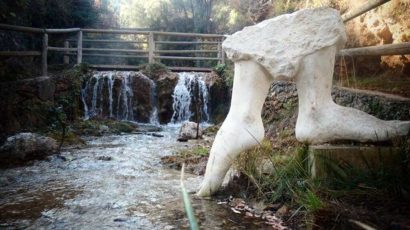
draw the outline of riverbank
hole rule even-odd
[[[48,156],[45,160],[35,161],[28,165],[0,170],[0,228],[66,228],[87,229],[110,228],[167,229],[181,229],[188,227],[188,222],[185,216],[182,202],[180,186],[180,171],[166,168],[160,162],[160,158],[179,150],[191,148],[195,145],[194,141],[184,142],[176,142],[178,129],[174,127],[163,126],[161,131],[155,131],[157,136],[140,133],[106,134],[102,136],[82,136],[86,146],[80,147],[63,147],[61,154]],[[254,222],[230,212],[228,208],[218,204],[218,200],[206,200],[198,199],[193,196],[191,198],[201,228],[210,229],[231,229],[245,226],[250,229],[258,229],[263,228],[263,223]],[[203,177],[187,173],[185,177],[185,185],[190,194],[194,193]]]
[[[396,165],[395,171],[391,171],[387,165],[383,166],[384,162],[380,160],[382,167],[378,170],[359,170],[347,167],[334,169],[340,174],[329,181],[312,180],[310,173],[306,166],[308,147],[297,141],[294,132],[298,109],[297,91],[294,83],[278,82],[272,85],[264,106],[262,116],[266,132],[265,139],[259,146],[242,154],[234,164],[235,176],[230,184],[222,192],[226,205],[232,203],[233,212],[245,218],[255,218],[263,221],[261,211],[269,211],[284,221],[284,225],[294,229],[318,228],[357,229],[363,224],[378,229],[389,229],[393,228],[402,229],[410,228],[408,220],[410,205],[410,183],[408,175],[410,175],[410,138],[397,139],[387,143],[368,143],[362,144],[350,142],[332,143],[338,145],[359,146],[386,146],[400,149],[403,158],[400,165]],[[335,87],[332,94],[334,100],[339,104],[361,110],[385,120],[410,120],[409,113],[410,99],[381,93]],[[191,149],[189,152],[184,151],[170,157],[166,157],[164,163],[168,165],[177,166],[184,162],[196,172],[204,172],[203,167],[209,152],[208,144]],[[218,127],[213,127],[209,138],[216,134]],[[228,200],[230,196],[240,202],[233,203]],[[259,210],[253,214],[252,210]]]
[[[397,170],[390,172],[388,167],[382,167],[381,171],[364,170],[359,172],[349,168],[338,168],[342,174],[330,180],[313,179],[307,166],[307,147],[292,140],[293,136],[281,136],[285,138],[276,138],[274,143],[267,139],[259,146],[242,154],[235,162],[230,172],[231,180],[216,196],[220,200],[220,204],[230,208],[231,212],[246,219],[265,222],[277,229],[284,227],[292,229],[318,229],[325,228],[346,229],[359,229],[364,226],[380,229],[405,229],[410,226],[408,220],[410,205],[408,173],[410,168],[406,159],[400,167],[402,174],[397,175]],[[196,143],[196,146],[180,151],[173,155],[162,157],[162,163],[173,168],[179,168],[184,162],[190,171],[200,175],[204,173],[206,161],[209,153],[209,145]],[[401,148],[405,157],[410,160],[410,139],[405,138],[390,144]],[[212,139],[212,134],[208,133],[207,139]],[[211,127],[214,131],[217,127]]]

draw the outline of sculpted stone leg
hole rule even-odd
[[[299,104],[299,113],[296,126],[296,137],[299,141],[311,143],[321,143],[338,140],[375,141],[381,141],[408,134],[410,127],[410,122],[398,121],[384,121],[358,110],[337,105],[332,101],[331,94],[333,72],[336,52],[343,47],[346,41],[346,35],[343,22],[338,11],[330,8],[315,8],[302,10],[289,14],[276,17],[243,29],[228,37],[223,43],[223,47],[228,57],[235,62],[235,74],[231,107],[228,115],[217,135],[211,150],[203,183],[197,195],[207,196],[217,191],[221,184],[225,175],[232,163],[239,153],[257,144],[265,136],[261,116],[261,111],[266,95],[273,80],[285,79],[289,80],[295,77],[298,92]]]
[[[235,63],[235,72],[232,96],[232,100],[230,110],[226,118],[217,134],[210,152],[210,156],[207,165],[204,180],[197,195],[202,196],[208,196],[216,192],[222,184],[223,180],[233,161],[240,153],[258,144],[264,138],[264,129],[261,117],[261,113],[262,107],[270,86],[273,81],[265,69],[258,64],[252,61],[239,61]]]
[[[296,137],[299,141],[311,143],[321,143],[336,140],[354,140],[362,142],[371,141],[382,141],[390,139],[397,136],[403,136],[408,134],[410,127],[410,121],[384,121],[359,110],[338,105],[334,103],[331,97],[332,82],[334,67],[336,47],[330,46],[304,57],[295,80],[297,87],[299,103],[299,112],[296,127]]]

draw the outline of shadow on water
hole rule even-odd
[[[187,221],[182,204],[178,170],[164,168],[160,163],[160,157],[170,155],[176,149],[189,147],[191,143],[182,143],[176,142],[176,127],[166,127],[161,133],[161,138],[150,135],[115,135],[87,138],[88,147],[80,149],[65,149],[60,156],[52,156],[46,161],[38,161],[31,165],[0,170],[0,228],[59,229],[71,228],[80,229],[122,228],[143,229],[188,229]],[[193,206],[202,229],[263,229],[263,223],[258,223],[253,219],[246,219],[213,200],[204,200],[191,196]],[[185,183],[187,190],[193,193],[199,185],[202,177],[187,174]]]

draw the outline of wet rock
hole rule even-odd
[[[32,78],[28,79],[14,81],[0,82],[0,106],[2,109],[2,113],[0,113],[0,138],[2,139],[9,135],[17,133],[23,130],[31,130],[42,129],[46,126],[50,125],[50,121],[56,118],[54,114],[50,113],[50,109],[60,106],[64,102],[64,111],[67,115],[67,119],[71,121],[76,119],[80,115],[79,106],[80,101],[79,94],[81,87],[81,82],[86,73],[74,68],[73,70],[53,76]]]
[[[9,179],[10,178],[8,178],[4,176],[3,176],[1,177],[0,178],[0,188],[2,186],[6,186],[10,184],[11,183]]]
[[[281,217],[287,215],[289,212],[289,207],[288,207],[285,205],[284,205],[276,211],[276,215],[277,215]]]
[[[156,81],[155,79],[157,86],[158,108],[158,115],[160,123],[167,123],[171,120],[173,113],[173,100],[172,95],[175,87],[178,81],[178,74],[169,71],[165,71],[163,72],[157,76]]]
[[[96,158],[97,160],[106,161],[111,161],[113,158],[110,156],[100,156]]]
[[[179,132],[179,138],[192,139],[196,139],[197,137],[197,132],[198,134],[198,138],[201,138],[202,136],[202,130],[199,126],[199,130],[197,131],[198,126],[197,123],[193,122],[186,122],[182,124],[182,125]]]
[[[155,133],[150,134],[155,137],[164,137],[164,135]]]
[[[110,131],[109,127],[105,125],[100,125],[99,130],[101,133],[106,133]]]
[[[128,220],[125,218],[116,218],[112,221],[117,222],[125,222]]]
[[[114,118],[118,120],[133,120],[141,122],[148,122],[150,118],[153,104],[153,98],[154,82],[149,78],[140,72],[124,71],[95,71],[92,76],[85,84],[83,89],[83,99],[88,112],[87,116],[92,117],[99,117]]]
[[[157,132],[162,131],[162,128],[159,126],[152,125],[146,124],[139,124],[137,125],[136,126],[136,130],[134,131],[139,132]],[[134,123],[129,123],[132,124]]]
[[[270,175],[276,172],[275,171],[274,165],[272,161],[268,159],[264,159],[258,166],[258,170],[260,174],[263,174]]]
[[[230,96],[229,87],[226,85],[224,80],[215,72],[211,72],[204,75],[204,79],[209,91],[209,95],[208,108],[210,119],[213,123],[217,124],[222,122],[225,118],[228,112],[229,107],[230,103]]]
[[[182,142],[187,142],[188,140],[188,139],[183,137],[179,137],[177,140],[177,141]]]
[[[39,77],[41,78],[37,78],[38,88],[38,97],[42,100],[46,101],[47,100],[53,100],[54,95],[56,86],[54,80],[49,77]]]
[[[23,161],[38,158],[42,158],[46,156],[54,153],[57,151],[58,147],[57,141],[52,138],[44,136],[34,133],[30,133],[20,133],[13,136],[9,137],[6,141],[0,148],[0,161],[6,161],[4,160],[13,161]]]

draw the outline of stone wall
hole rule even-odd
[[[84,107],[81,101],[80,95],[81,89],[84,85],[85,80],[90,79],[92,73],[86,70],[79,68],[75,68],[55,76],[43,77],[14,81],[4,82],[0,83],[0,106],[1,110],[0,117],[0,141],[9,135],[23,131],[30,131],[34,132],[43,130],[51,126],[58,126],[58,122],[59,116],[63,115],[66,120],[70,122],[84,116]],[[178,81],[178,74],[167,70],[148,73],[141,71],[155,82],[157,87],[158,111],[159,119],[162,124],[168,123],[171,119],[173,112],[172,106],[173,102],[172,94]],[[229,100],[228,89],[221,78],[216,73],[210,73],[205,75],[205,80],[209,90],[209,103],[208,107],[210,112],[211,122],[220,122],[224,119],[229,107]],[[134,84],[132,86],[135,102],[134,100],[135,119],[142,122],[148,122],[152,108],[150,88],[149,82],[143,79],[136,73]],[[114,80],[114,95],[118,95],[118,82]],[[93,88],[89,86],[88,93],[92,93]],[[91,104],[91,96],[86,103]],[[104,95],[105,101],[109,101]],[[117,100],[114,100],[114,107]]]
[[[72,121],[78,118],[81,114],[81,107],[79,98],[82,80],[87,74],[79,68],[75,68],[62,74],[54,76],[34,78],[16,81],[0,83],[0,106],[1,110],[0,115],[0,140],[6,136],[21,131],[32,131],[44,129],[47,126],[52,125],[62,118],[68,121]],[[64,117],[60,116],[64,113]]]

